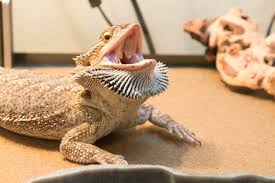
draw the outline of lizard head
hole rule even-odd
[[[133,24],[118,25],[109,27],[102,32],[97,43],[89,51],[74,58],[77,65],[74,76],[74,80],[85,88],[90,89],[93,87],[103,86],[107,89],[112,91],[117,95],[133,99],[141,99],[158,94],[165,90],[168,84],[167,69],[164,64],[153,59],[144,59],[142,52],[142,42],[141,29],[138,24],[132,23]]]

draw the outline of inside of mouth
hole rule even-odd
[[[105,60],[110,63],[115,64],[134,64],[139,62],[144,59],[141,51],[139,43],[139,38],[138,34],[134,31],[127,34],[127,35],[123,37],[118,40],[117,44],[111,48],[109,52],[105,55]]]

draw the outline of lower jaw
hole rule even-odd
[[[146,59],[142,60],[136,63],[132,64],[113,64],[105,63],[101,65],[106,66],[113,68],[114,69],[124,70],[135,71],[146,69],[149,68],[154,68],[157,63],[155,59]]]

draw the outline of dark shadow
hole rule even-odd
[[[275,101],[273,96],[269,94],[265,91],[262,89],[258,90],[254,90],[247,88],[243,87],[239,87],[231,86],[225,83],[225,84],[231,91],[246,95],[248,95],[261,99],[267,100],[271,100]]]
[[[157,164],[169,166],[176,166],[182,164],[177,157],[183,154],[190,148],[192,147],[179,141],[177,138],[173,137],[163,130],[158,128],[149,126],[148,128],[140,129],[132,129],[115,132],[97,141],[95,145],[112,153],[116,154],[120,154],[124,156],[130,164]],[[17,144],[28,146],[35,148],[44,149],[52,151],[58,151],[60,142],[51,140],[41,139],[26,136],[14,133],[5,129],[0,128],[0,136],[4,138]],[[177,150],[171,153],[171,148]]]
[[[180,142],[172,137],[162,130],[153,127],[149,127],[144,129],[132,129],[113,133],[97,141],[96,145],[112,153],[117,154],[123,155],[129,164],[156,164],[169,166],[174,167],[182,163],[179,158],[174,158],[180,156],[188,150],[189,146],[186,144]],[[175,151],[171,152],[172,149],[175,149]]]
[[[252,96],[254,96],[258,98],[264,99],[271,100],[275,101],[275,100],[274,96],[271,95],[266,92],[267,91],[261,90],[257,90],[252,92]]]
[[[12,141],[18,144],[22,144],[26,146],[30,146],[35,148],[44,149],[52,151],[58,151],[59,147],[59,141],[50,140],[34,138],[35,137],[30,137],[22,135],[20,135],[2,128],[0,128],[0,136],[10,141]]]
[[[172,136],[164,130],[154,126],[149,126],[145,127],[141,127],[115,132],[97,141],[95,145],[109,152],[120,155],[123,155],[129,164],[145,164],[162,165],[172,167],[184,166],[184,155],[189,151],[196,153],[195,157],[188,161],[192,161],[192,167],[212,167],[216,165],[219,160],[215,148],[211,145],[203,141],[202,143],[202,147],[194,147],[180,141],[176,138]],[[16,134],[0,127],[0,136],[17,144],[21,144],[35,148],[44,149],[52,151],[59,151],[59,142],[50,140],[39,139]],[[203,154],[209,154],[210,151],[211,157],[205,156]],[[195,158],[199,156],[199,159]]]
[[[194,159],[195,163],[191,166],[198,167],[211,167],[216,164],[219,158],[215,155],[215,151],[207,144],[203,142],[203,147],[194,147],[185,143],[170,135],[167,131],[157,127],[153,126],[148,126],[144,128],[137,127],[133,129],[117,132],[111,134],[103,138],[96,142],[96,145],[112,153],[117,154],[123,155],[129,164],[145,164],[162,165],[172,167],[184,166],[184,155],[189,151],[195,151],[198,156],[206,151],[211,151],[212,157],[201,157],[198,160]]]

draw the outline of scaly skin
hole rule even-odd
[[[71,78],[57,75],[38,74],[27,71],[0,69],[0,126],[11,131],[21,134],[34,137],[57,140],[61,140],[60,151],[65,158],[77,163],[126,164],[123,156],[112,154],[93,145],[95,141],[103,137],[116,130],[130,128],[144,123],[148,120],[155,125],[166,129],[186,142],[195,145],[200,145],[194,134],[183,127],[166,114],[161,112],[152,106],[143,104],[148,98],[161,92],[166,88],[167,82],[166,69],[163,64],[157,63],[153,60],[143,60],[142,56],[137,59],[120,58],[118,62],[106,62],[105,54],[114,48],[119,51],[118,47],[127,43],[128,47],[136,46],[133,52],[129,52],[132,58],[137,54],[140,54],[141,47],[140,30],[139,26],[135,24],[129,24],[110,27],[104,31],[96,45],[88,52],[75,58],[77,65]],[[130,32],[134,40],[126,36]],[[121,52],[128,53],[125,49],[121,49]],[[117,57],[107,57],[111,60]],[[109,80],[113,75],[115,80]],[[130,40],[134,43],[126,42]]]

